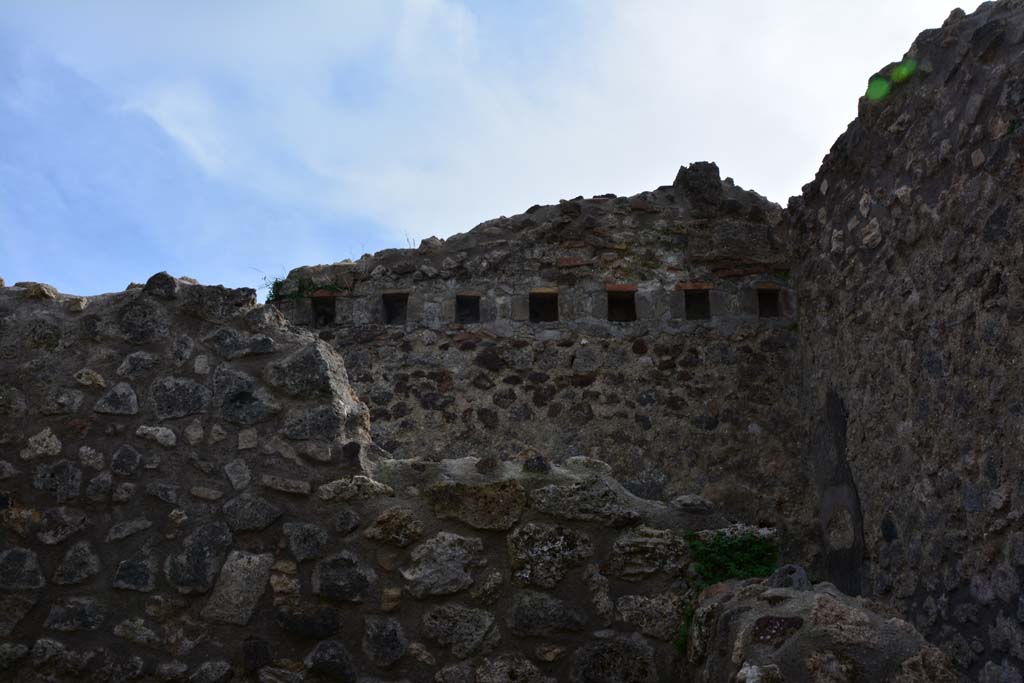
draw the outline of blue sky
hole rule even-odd
[[[671,182],[678,166],[700,160],[715,160],[726,175],[782,204],[812,177],[826,151],[856,113],[857,100],[874,70],[901,57],[919,31],[940,25],[954,5],[935,0],[732,0],[398,0],[265,2],[261,0],[10,0],[0,12],[0,276],[8,282],[37,279],[79,295],[115,291],[161,270],[211,283],[254,287],[299,265],[326,263],[467,230],[483,220],[577,195],[630,194]]]

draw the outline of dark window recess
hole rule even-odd
[[[757,289],[758,301],[758,316],[764,318],[780,317],[780,291],[772,289]]]
[[[475,295],[457,295],[455,302],[455,322],[463,324],[480,323],[480,297]]]
[[[635,292],[629,291],[607,291],[607,315],[609,321],[618,322],[631,322],[637,319],[636,313]]]
[[[529,296],[529,316],[530,322],[552,322],[559,320],[558,311],[558,293],[531,293]]]
[[[405,324],[407,319],[408,297],[408,293],[391,293],[382,295],[385,323],[389,325],[398,325]]]
[[[335,297],[316,297],[311,299],[314,327],[323,327],[335,324],[336,320]]]
[[[709,290],[689,290],[685,292],[685,311],[687,320],[706,320],[711,318],[710,295]]]

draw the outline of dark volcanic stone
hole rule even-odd
[[[122,382],[113,386],[94,406],[94,411],[101,414],[122,415],[134,415],[138,413],[138,399],[133,389],[129,384]]]
[[[295,440],[305,440],[316,439],[330,441],[344,436],[344,417],[340,408],[333,404],[311,408],[289,411],[286,417],[284,433],[287,438]]]
[[[383,667],[391,666],[405,654],[408,644],[400,623],[394,617],[368,616],[365,619],[365,629],[362,645],[363,650],[372,662]]]
[[[559,632],[582,630],[585,621],[582,613],[578,610],[567,607],[561,600],[543,593],[532,591],[520,591],[515,594],[508,620],[509,629],[515,634],[521,636],[550,636]]]
[[[265,529],[275,522],[282,514],[281,510],[261,498],[244,494],[227,502],[224,506],[223,511],[226,521],[233,531],[257,531]]]
[[[143,288],[143,291],[153,297],[164,299],[171,299],[175,298],[178,288],[178,283],[176,279],[165,272],[159,272],[148,279]]]
[[[87,518],[86,513],[82,510],[75,508],[61,506],[61,507],[48,509],[43,514],[40,526],[36,536],[39,541],[47,545],[57,545],[86,527]]]
[[[155,562],[150,558],[137,558],[135,559],[120,561],[112,583],[113,588],[143,592],[150,592],[155,588],[156,574]]]
[[[514,578],[520,583],[550,589],[559,583],[571,567],[577,566],[594,553],[589,536],[565,527],[531,522],[516,529],[506,538]]]
[[[314,593],[333,600],[347,602],[361,602],[366,599],[372,585],[377,580],[373,570],[361,564],[356,556],[349,552],[345,551],[318,562],[314,571],[312,582]]]
[[[577,650],[572,663],[571,678],[572,683],[655,683],[658,679],[653,647],[641,637],[635,634],[631,637],[615,637],[587,642]]]
[[[316,559],[322,556],[328,541],[328,534],[323,528],[315,524],[293,523],[287,523],[282,526],[290,551],[297,561]]]
[[[63,503],[67,500],[75,498],[81,493],[82,473],[80,468],[74,463],[64,460],[41,464],[37,467],[33,484],[36,489],[50,494],[59,502]]]
[[[53,578],[54,583],[62,585],[78,584],[99,573],[101,566],[99,557],[93,551],[89,542],[83,540],[75,543],[66,552]]]
[[[264,373],[265,381],[289,395],[298,397],[329,396],[339,394],[346,389],[347,379],[342,359],[325,342],[317,341],[282,359],[268,365]]]
[[[45,580],[40,570],[37,556],[33,551],[23,548],[11,548],[0,552],[0,590],[5,591],[33,590],[45,586]]]
[[[304,663],[309,671],[339,683],[356,683],[357,678],[350,655],[342,643],[336,640],[326,640],[319,643],[305,659]]]
[[[422,618],[423,634],[429,639],[451,648],[452,654],[460,659],[489,651],[496,645],[500,638],[495,625],[494,616],[488,611],[470,608],[454,603],[447,603],[427,609]]]
[[[161,377],[154,381],[150,390],[151,399],[156,417],[161,420],[179,418],[205,412],[211,398],[211,393],[208,388],[189,379],[174,377]]]
[[[267,391],[258,385],[253,377],[222,364],[214,373],[213,386],[217,404],[224,419],[234,424],[249,426],[262,422],[278,411],[279,407]]]
[[[43,627],[60,631],[72,632],[84,630],[94,630],[100,627],[104,620],[104,614],[94,599],[80,597],[71,597],[64,604],[52,606]]]
[[[212,588],[214,579],[233,540],[232,532],[224,522],[212,522],[199,527],[185,539],[183,551],[176,555],[169,555],[165,563],[165,574],[168,581],[182,594],[197,593],[205,593]]]
[[[141,455],[133,448],[127,444],[121,446],[114,454],[111,459],[110,469],[115,474],[126,477],[134,474],[141,463]]]

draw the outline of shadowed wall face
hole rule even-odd
[[[987,3],[971,16],[956,10],[942,28],[922,33],[906,57],[917,64],[912,74],[896,63],[879,72],[892,83],[885,97],[862,99],[859,117],[836,143],[816,178],[790,206],[798,287],[804,410],[811,439],[807,455],[814,480],[828,568],[838,584],[896,605],[963,668],[983,680],[1016,680],[1024,668],[1018,606],[1024,539],[1017,521],[1024,510],[1024,494],[1016,455],[1024,437],[1024,408],[1016,387],[1024,386],[1024,370],[1018,360],[1024,349],[1024,283],[1020,267],[1024,251],[1024,9],[1019,2]],[[829,541],[849,541],[842,550]]]

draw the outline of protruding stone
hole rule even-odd
[[[134,415],[138,413],[138,398],[129,383],[121,382],[112,387],[94,406],[94,412],[113,415]]]
[[[614,527],[630,525],[639,521],[640,515],[626,503],[620,494],[601,478],[589,476],[585,481],[568,485],[549,485],[533,490],[530,495],[530,501],[533,507],[549,515],[566,519],[595,522]]]
[[[653,595],[628,595],[620,597],[616,602],[616,609],[622,621],[633,626],[643,634],[668,641],[678,637],[680,625],[683,621],[685,614],[685,604],[681,595],[669,592]]]
[[[225,562],[211,597],[202,611],[202,617],[207,620],[246,626],[250,619],[257,603],[265,590],[273,563],[273,554],[255,554],[242,551],[232,551]]]
[[[393,490],[388,486],[363,475],[356,475],[351,477],[333,481],[319,487],[316,492],[317,497],[325,501],[338,500],[348,502],[365,500],[376,497],[393,495]]]
[[[178,283],[176,279],[165,272],[161,272],[151,276],[143,287],[143,291],[152,296],[163,299],[175,299],[178,289]]]
[[[271,475],[263,475],[261,479],[261,485],[266,488],[284,493],[299,495],[309,495],[311,492],[311,486],[309,482],[304,480],[294,479]]]
[[[222,327],[203,338],[204,342],[212,346],[219,356],[227,360],[233,360],[251,355],[275,353],[276,349],[276,342],[272,338],[265,335],[248,336],[232,328]]]
[[[239,430],[238,437],[238,450],[247,450],[256,448],[258,444],[258,431],[254,428]]]
[[[551,589],[561,581],[570,568],[580,565],[593,554],[593,546],[588,536],[565,527],[531,522],[516,529],[506,537],[514,580],[522,584]]]
[[[527,502],[526,491],[516,479],[496,482],[484,483],[442,482],[427,488],[426,497],[435,515],[440,519],[454,518],[478,529],[497,530],[506,530],[514,526],[521,516]]]
[[[654,573],[663,572],[673,575],[679,575],[686,566],[689,553],[685,541],[680,535],[669,530],[655,529],[647,527],[639,527],[623,534],[614,542],[607,566],[611,574],[630,581],[639,581]]]
[[[21,450],[20,454],[21,460],[30,460],[44,456],[55,456],[60,454],[62,449],[62,445],[60,440],[49,427],[27,439],[27,447]]]
[[[400,507],[393,507],[382,512],[374,522],[364,531],[364,536],[368,539],[404,548],[421,537],[424,530],[424,524],[408,508]]]
[[[338,396],[347,393],[347,377],[342,359],[329,345],[322,341],[317,341],[280,360],[267,365],[264,375],[266,382],[293,397]]]
[[[456,593],[469,587],[473,582],[471,569],[486,565],[486,560],[483,556],[483,542],[478,538],[469,538],[446,532],[440,532],[433,537],[423,542],[414,549],[411,556],[412,564],[401,570],[401,574],[409,583],[409,591],[415,596],[420,598],[430,595],[447,595]]]

